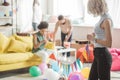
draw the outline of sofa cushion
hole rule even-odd
[[[23,42],[26,44],[27,44],[27,51],[32,51],[33,47],[33,36],[22,36],[14,35],[15,39]]]
[[[25,43],[14,39],[11,39],[10,44],[6,52],[26,52],[27,46]]]
[[[7,48],[9,44],[9,38],[8,38],[1,33],[0,34],[0,53],[4,53]]]
[[[23,62],[29,60],[32,56],[33,58],[34,54],[29,52],[25,52],[27,53],[12,53],[0,54],[0,64],[8,64],[12,63]]]
[[[112,60],[111,70],[114,71],[120,71],[120,56],[116,56],[116,57],[117,58]],[[112,57],[113,57],[113,56],[112,55]]]

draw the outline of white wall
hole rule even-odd
[[[81,40],[87,40],[86,37],[86,36],[88,33],[92,33],[93,31],[93,27],[81,26],[73,26],[73,35],[72,39]],[[120,32],[120,29],[113,29],[112,32],[112,47],[115,48],[120,48],[120,34],[119,36]],[[49,26],[49,30],[52,31],[53,31],[55,26],[53,25],[55,24],[50,24]],[[60,35],[61,37],[60,33],[60,29],[59,29],[56,35],[56,39],[60,39]]]

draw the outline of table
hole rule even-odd
[[[76,49],[74,48],[65,48],[58,46],[60,47],[56,47],[57,51],[57,55],[56,56],[58,61],[62,63],[63,64],[73,64],[76,60]],[[73,55],[69,55],[71,56],[67,57],[67,52],[73,52],[75,54]],[[61,54],[64,53],[65,53],[65,55]]]

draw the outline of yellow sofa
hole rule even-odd
[[[35,65],[39,65],[41,62],[41,58],[33,54],[31,51],[33,47],[33,37],[31,36],[24,36],[12,35],[11,37],[7,37],[4,35],[0,33],[0,72],[6,71],[19,69],[29,67]]]

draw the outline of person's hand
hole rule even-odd
[[[65,42],[67,42],[68,41],[67,36],[64,41]]]
[[[55,44],[57,43],[55,41],[51,41]]]
[[[45,39],[46,40],[43,40],[45,44],[49,41]]]
[[[94,37],[92,34],[87,34],[87,39],[90,41],[94,41],[95,38]]]

